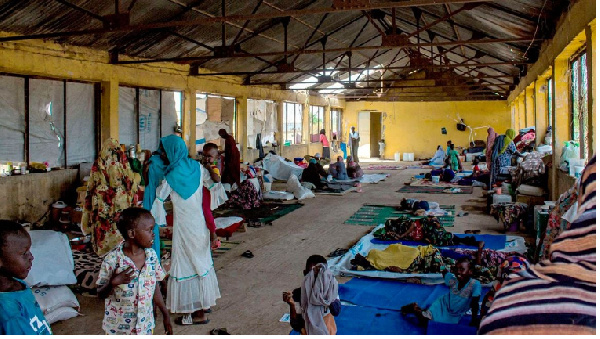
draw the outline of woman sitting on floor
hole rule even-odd
[[[346,171],[346,167],[343,161],[342,155],[337,157],[337,162],[330,165],[329,172],[333,179],[340,180],[347,180],[349,179]]]
[[[444,163],[445,154],[443,148],[442,149],[441,145],[438,145],[436,152],[430,161],[428,162],[422,163],[425,165],[443,165]]]
[[[358,163],[354,161],[353,157],[348,155],[347,159],[346,166],[348,176],[350,179],[354,179],[361,178],[363,175],[363,171]]]
[[[301,177],[301,181],[304,182],[312,183],[315,187],[319,189],[325,185],[321,181],[321,177],[326,177],[326,173],[322,169],[322,167],[320,171],[318,165],[317,160],[313,158],[309,160],[309,164],[307,168],[303,170]]]

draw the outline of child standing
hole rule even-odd
[[[409,313],[415,314],[421,324],[425,326],[429,320],[434,320],[442,323],[457,324],[471,307],[472,315],[471,325],[477,327],[479,323],[479,299],[481,295],[481,282],[472,278],[472,266],[471,261],[467,258],[463,258],[456,263],[456,274],[450,273],[445,269],[442,272],[446,285],[450,288],[450,292],[436,299],[428,309],[422,310],[417,303],[412,303],[401,308],[403,316]]]
[[[105,314],[103,322],[103,330],[108,334],[122,335],[139,334],[152,334],[155,326],[153,310],[153,302],[162,312],[165,334],[172,334],[172,328],[169,313],[164,303],[158,282],[163,280],[166,275],[158,260],[156,253],[152,248],[154,237],[153,230],[155,222],[149,211],[139,208],[128,208],[122,212],[121,217],[116,225],[124,238],[124,242],[106,255],[100,269],[97,283],[98,287],[98,296],[105,299]]]
[[[32,266],[33,256],[30,251],[31,239],[28,233],[20,224],[6,220],[0,220],[0,335],[48,335],[52,334],[51,330],[39,305],[36,301],[30,287],[23,281],[27,276]]]

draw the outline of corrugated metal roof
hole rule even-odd
[[[481,3],[473,8],[461,11],[447,20],[438,23],[411,38],[411,42],[438,42],[475,39],[502,39],[535,37],[550,38],[557,18],[568,6],[569,0],[556,0],[549,3],[545,0],[498,0]],[[212,56],[212,47],[221,45],[221,24],[167,28],[150,30],[61,37],[53,40],[63,43],[105,50],[118,49],[122,54],[146,59]],[[102,28],[106,15],[114,14],[114,1],[102,0],[39,0],[35,1],[1,0],[0,5],[0,30],[19,33],[25,35]],[[353,42],[353,46],[381,46],[380,31],[359,11],[344,11],[326,14],[306,15],[291,19],[288,29],[288,49],[321,49],[320,38],[327,36],[326,48],[346,48]],[[130,11],[130,25],[186,20],[197,20],[209,17],[221,16],[221,1],[183,0],[122,0],[120,12]],[[283,50],[284,30],[280,18],[249,21],[242,31],[243,21],[226,22],[226,43],[231,45],[236,37],[241,49],[248,53],[278,52]],[[536,61],[527,59],[524,52],[529,49],[528,55],[536,58],[541,42],[529,42],[481,44],[452,49],[444,55],[450,63],[486,63]],[[272,74],[274,63],[283,59],[282,55],[256,58],[214,59],[207,62],[200,62],[200,66],[215,72],[260,72],[250,78],[252,82],[277,82],[300,81],[314,74]],[[403,34],[409,34],[446,16],[462,7],[461,3],[422,6],[417,8],[402,7],[396,9],[396,25]],[[352,54],[352,67],[360,67],[376,54],[370,64],[396,67],[409,66],[411,61],[407,54],[408,48],[389,50],[383,47],[379,50],[357,51]],[[256,13],[269,13],[318,8],[332,7],[332,0],[263,0]],[[466,75],[519,75],[519,67],[508,64],[475,69],[451,68],[449,72],[459,77]],[[298,69],[310,70],[322,68],[322,54],[289,56]],[[259,1],[244,1],[226,0],[226,15],[250,15]],[[440,52],[437,47],[410,48],[413,54],[430,59],[430,64],[440,64],[440,58],[431,59]],[[327,67],[348,67],[348,59],[340,52],[326,53]],[[407,76],[411,69],[399,69],[385,72],[383,79],[399,79]],[[391,25],[391,9],[383,9],[384,20],[373,19],[384,30]],[[332,84],[314,84],[313,88],[326,88]],[[347,78],[347,72],[340,72],[338,77]],[[453,46],[444,46],[441,51],[448,51]],[[495,84],[501,80],[489,80]],[[420,21],[415,20],[420,12]],[[351,94],[357,91],[345,90]]]

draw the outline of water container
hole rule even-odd
[[[396,162],[400,162],[400,152],[396,152],[394,155],[394,158]]]
[[[432,176],[432,182],[435,183],[439,183],[440,181],[440,176]]]
[[[414,161],[414,153],[403,153],[403,161]]]

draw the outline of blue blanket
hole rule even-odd
[[[407,283],[377,279],[361,278],[354,278],[346,283],[339,285],[339,293],[341,300],[349,302],[357,306],[343,306],[340,315],[335,318],[339,335],[389,335],[458,334],[469,335],[476,334],[477,329],[468,325],[471,320],[471,316],[466,316],[457,324],[446,324],[433,321],[429,322],[427,328],[420,327],[416,317],[412,315],[403,316],[399,310],[403,306],[412,302],[416,302],[423,308],[430,306],[437,297],[449,292],[446,285],[427,285]],[[489,290],[485,287],[482,292],[482,297]],[[300,334],[293,330],[290,334]]]
[[[448,293],[449,289],[445,284],[429,285],[408,283],[390,280],[386,280],[365,278],[354,278],[346,283],[339,285],[339,293],[341,300],[349,302],[356,305],[367,306],[381,309],[398,310],[403,306],[416,301],[422,308],[427,308],[440,296]],[[490,287],[482,287],[482,298],[487,292]]]
[[[485,248],[496,250],[504,249],[506,246],[506,235],[478,234],[475,235],[471,234],[454,234],[458,237],[462,238],[470,236],[474,236],[477,241],[485,241]],[[389,241],[385,241],[377,239],[372,239],[370,243],[377,244],[401,244],[409,246],[413,246],[428,245],[424,242],[411,241],[405,240]],[[477,249],[477,246],[472,246],[461,244],[462,245],[446,246],[442,248],[456,248],[473,249]]]

